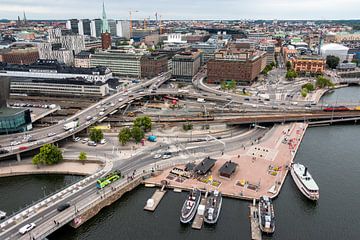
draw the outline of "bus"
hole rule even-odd
[[[121,173],[119,171],[115,171],[110,173],[104,177],[97,179],[96,186],[99,189],[101,189],[105,187],[113,182],[114,182],[121,178]]]

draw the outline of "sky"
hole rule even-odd
[[[108,19],[129,19],[129,10],[134,11],[133,16],[134,19],[141,19],[148,18],[155,19],[155,12],[162,16],[162,19],[177,19],[181,20],[206,19],[267,19],[269,20],[276,19],[280,20],[285,19],[323,20],[330,19],[360,19],[360,0],[104,0]],[[101,17],[102,0],[0,0],[0,18],[14,19],[26,12],[27,19],[54,19],[87,18],[91,19]]]

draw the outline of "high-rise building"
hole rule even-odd
[[[91,36],[97,38],[95,37],[99,37],[101,36],[102,24],[102,20],[100,19],[95,19],[91,20],[90,29],[91,27]]]
[[[108,32],[112,35],[110,36],[116,36],[117,31],[116,20],[109,19],[108,22],[110,32]]]
[[[128,21],[117,21],[116,26],[116,36],[128,39],[130,39],[130,25]]]
[[[66,28],[70,30],[72,30],[70,31],[76,34],[80,34],[79,29],[79,20],[77,19],[71,19],[67,21],[66,24]]]
[[[184,81],[191,81],[193,77],[198,71],[200,69],[201,63],[201,55],[200,51],[196,50],[191,50],[193,51],[182,52],[175,55],[172,59],[172,74],[177,80]]]
[[[88,19],[83,19],[79,20],[78,26],[80,36],[81,35],[85,35],[90,36],[91,34],[91,21]]]

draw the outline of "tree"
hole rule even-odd
[[[316,90],[315,89],[314,85],[311,83],[307,83],[303,85],[302,88],[306,88],[308,91],[309,92]]]
[[[118,135],[119,142],[123,145],[124,145],[131,139],[132,135],[130,128],[126,127],[127,128],[122,128]]]
[[[139,127],[135,126],[131,129],[131,132],[132,136],[136,143],[138,143],[143,139],[145,135],[143,130]]]
[[[328,79],[322,76],[318,76],[316,82],[316,87],[322,88],[329,87],[333,87],[334,85],[331,80]]]
[[[308,93],[308,89],[306,88],[302,88],[301,91],[302,98],[303,96],[305,98],[306,97]]]
[[[293,70],[288,70],[285,77],[289,80],[291,80],[297,77],[297,73]]]
[[[95,128],[91,128],[90,130],[90,134],[89,136],[90,140],[96,142],[96,143],[100,142],[103,138],[104,136],[102,130],[100,129]]]
[[[152,128],[152,123],[151,118],[147,116],[142,116],[144,117],[138,117],[134,120],[133,125],[138,127],[142,129],[145,132],[150,131]]]
[[[288,61],[287,60],[286,65],[287,70],[290,70],[292,67],[292,65],[290,61]]]
[[[193,125],[190,123],[185,123],[187,124],[183,124],[183,129],[184,131],[188,131],[193,129]]]
[[[225,81],[221,81],[221,84],[220,85],[222,90],[226,90],[227,89],[227,85]]]
[[[326,63],[329,68],[334,69],[338,66],[340,59],[338,57],[331,55],[330,55],[326,57]]]
[[[87,159],[87,154],[86,153],[82,151],[82,152],[79,153],[79,157],[78,157],[81,162],[82,160],[83,165]]]
[[[50,165],[58,163],[63,160],[63,158],[61,150],[59,148],[52,144],[45,144],[40,148],[40,152],[36,155],[33,157],[32,162],[35,165]]]
[[[235,80],[231,80],[230,82],[228,82],[227,86],[228,84],[228,89],[234,89],[232,90],[236,89],[236,85],[237,85]]]

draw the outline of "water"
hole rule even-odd
[[[339,104],[344,103],[359,104],[360,106],[360,87],[358,86],[354,86],[352,87],[347,87],[334,90],[336,91],[326,93],[321,99],[320,103],[336,104],[337,103]]]
[[[9,214],[22,208],[30,204],[34,201],[36,201],[53,192],[82,178],[83,177],[78,176],[64,175],[29,175],[27,176],[20,176],[6,177],[0,178],[0,210],[7,212],[9,216]]]

